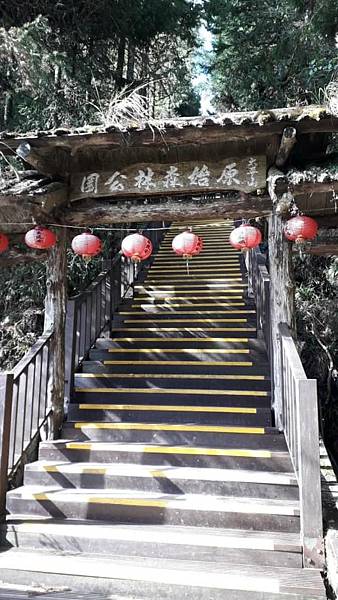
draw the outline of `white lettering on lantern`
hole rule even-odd
[[[255,158],[251,157],[248,162],[248,172],[247,170],[248,176],[248,182],[247,182],[249,186],[256,186],[257,184],[257,176],[256,178],[258,171],[257,165],[257,161]]]
[[[91,173],[90,175],[84,176],[81,185],[81,192],[84,193],[88,193],[97,194],[98,190],[98,183],[100,175],[97,173]]]
[[[105,182],[104,186],[109,186],[109,188],[111,192],[120,191],[124,190],[124,186],[122,182],[118,180],[121,179],[127,179],[127,176],[122,174],[118,171],[117,171]]]
[[[136,183],[135,182],[135,187],[140,189],[144,187],[148,191],[151,187],[155,187],[155,183],[152,181],[154,174],[153,170],[152,169],[148,167],[147,171],[143,170],[139,170],[138,175],[134,178]]]
[[[171,165],[169,169],[166,173],[166,177],[164,179],[164,187],[168,189],[169,188],[182,187],[183,184],[179,183],[179,181],[180,175],[178,171],[178,167],[172,166]]]
[[[238,178],[239,172],[237,168],[236,169],[236,164],[235,162],[228,165],[224,168],[222,173],[217,182],[218,183],[224,184],[228,186],[235,184],[239,185],[240,184],[240,180]]]
[[[193,171],[192,174],[188,177],[189,181],[190,179],[191,185],[196,185],[200,187],[208,187],[209,185],[210,172],[207,166],[204,164],[201,168],[196,166]]]

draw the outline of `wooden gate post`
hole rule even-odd
[[[294,283],[292,261],[292,252],[291,245],[285,238],[283,234],[283,222],[274,205],[273,211],[269,219],[269,269],[271,281],[270,288],[270,312],[272,352],[270,357],[272,366],[273,407],[275,412],[276,426],[282,428],[282,410],[281,369],[282,369],[280,348],[279,331],[279,323],[284,322],[290,327],[291,331],[295,331],[294,288]]]
[[[51,350],[52,354],[51,360],[52,370],[50,385],[50,396],[53,412],[52,434],[54,439],[56,439],[62,426],[64,415],[64,392],[65,370],[65,327],[66,305],[67,277],[67,264],[66,249],[67,235],[65,229],[59,229],[57,243],[51,250],[48,257],[46,274],[47,292],[45,302],[45,317],[44,332],[53,329],[54,333]]]

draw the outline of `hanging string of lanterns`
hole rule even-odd
[[[260,230],[256,227],[244,223],[237,227],[231,232],[229,240],[231,245],[236,249],[244,251],[250,250],[258,246],[262,241],[262,235]]]
[[[304,245],[307,241],[314,239],[318,230],[318,224],[313,218],[302,215],[298,215],[289,219],[285,224],[284,233],[286,239],[300,246]],[[151,240],[141,233],[134,233],[126,236],[123,240],[121,246],[121,253],[135,263],[146,260],[150,257],[153,251],[153,246]],[[175,254],[187,259],[187,269],[189,259],[200,254],[203,248],[203,238],[193,232],[191,227],[175,236],[172,242],[172,248]],[[247,223],[243,223],[231,232],[229,240],[231,245],[238,250],[247,251],[257,247],[262,241],[262,235],[259,229]],[[74,253],[88,260],[102,252],[102,241],[92,233],[88,231],[74,237],[71,244]],[[27,232],[25,236],[25,244],[32,249],[44,250],[52,248],[57,242],[56,234],[45,226],[37,226]],[[9,246],[9,238],[4,234],[0,233],[0,253],[5,252]]]
[[[198,255],[202,251],[203,247],[203,239],[199,236],[195,234],[189,229],[175,236],[172,242],[172,248],[175,253],[180,256],[187,259],[191,258]]]
[[[35,249],[49,249],[55,245],[57,240],[55,233],[48,229],[44,227],[40,226],[36,226],[36,227],[28,231],[25,236],[25,242],[28,247]]]
[[[284,234],[287,240],[294,242],[297,244],[303,244],[307,241],[313,240],[316,237],[318,229],[318,224],[313,218],[302,215],[299,215],[292,218],[287,221],[284,230]]]
[[[151,255],[153,250],[153,246],[151,240],[143,235],[139,233],[135,233],[129,235],[124,238],[122,242],[121,247],[122,254],[126,257],[131,259],[135,263],[148,259]]]
[[[102,249],[102,243],[100,239],[96,236],[89,232],[85,232],[80,234],[73,238],[71,245],[74,253],[80,256],[87,261],[101,253]]]

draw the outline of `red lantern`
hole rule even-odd
[[[143,235],[138,233],[134,233],[129,235],[123,239],[121,247],[122,252],[125,257],[130,258],[134,262],[139,262],[148,259],[152,253],[153,249],[152,242],[148,238]]]
[[[294,217],[287,221],[284,232],[286,239],[293,242],[297,244],[301,244],[307,240],[311,240],[315,238],[318,230],[318,225],[316,221],[310,217],[304,216],[299,215],[299,216]]]
[[[261,243],[262,239],[262,235],[259,229],[248,224],[243,224],[233,230],[230,235],[230,243],[234,248],[242,250],[248,250],[252,249],[256,247]]]
[[[75,254],[82,256],[85,260],[89,260],[93,257],[99,254],[102,250],[102,243],[100,239],[96,236],[88,232],[85,232],[73,238],[71,245],[73,250]]]
[[[198,255],[202,251],[203,247],[203,239],[199,236],[188,230],[183,232],[175,237],[172,242],[172,248],[177,255],[182,256],[188,258]]]
[[[0,253],[2,253],[6,251],[9,245],[9,241],[6,235],[0,233]]]
[[[55,234],[50,230],[42,226],[38,226],[33,229],[28,231],[25,236],[25,244],[31,248],[38,249],[48,249],[52,247],[56,244],[57,239]]]

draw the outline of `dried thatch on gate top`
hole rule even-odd
[[[153,134],[162,134],[171,130],[180,130],[192,128],[203,129],[218,127],[228,129],[250,127],[256,127],[261,128],[267,125],[282,123],[289,124],[307,122],[317,122],[334,117],[327,107],[313,105],[302,107],[292,107],[267,110],[250,111],[227,113],[221,113],[210,116],[166,119],[141,123],[131,122],[122,128],[114,126],[104,126],[100,124],[72,128],[66,127],[60,127],[49,130],[40,130],[22,133],[16,132],[0,132],[0,140],[37,139],[41,140],[71,136],[82,136],[98,134],[147,131]]]
[[[8,155],[19,153],[28,172],[20,173],[18,178],[5,182],[0,188],[0,223],[8,223],[6,231],[21,231],[20,225],[11,228],[12,223],[32,221],[87,224],[110,223],[134,220],[184,218],[195,211],[203,211],[204,217],[209,212],[214,216],[266,215],[272,205],[265,184],[265,173],[274,166],[280,149],[283,132],[290,130],[295,132],[296,142],[278,179],[280,185],[294,194],[302,210],[327,212],[334,208],[331,202],[332,189],[338,189],[337,178],[331,165],[310,166],[317,160],[328,160],[326,153],[330,133],[338,131],[338,120],[323,106],[308,106],[222,114],[205,117],[182,118],[146,123],[131,123],[123,128],[96,125],[80,128],[59,128],[54,130],[23,133],[1,132],[0,137],[0,151]],[[219,175],[220,165],[235,162],[238,169],[241,161],[246,164],[250,157],[257,157],[257,164],[264,164],[264,173],[257,188],[246,189],[213,189],[212,185],[207,189],[163,189],[155,190],[133,190],[133,197],[128,198],[124,184],[124,192],[111,194],[107,185],[116,171],[126,179],[125,174],[131,169],[130,181],[134,182],[134,170],[151,168],[156,173],[162,174],[172,165],[179,167],[180,175],[187,177],[195,166],[207,163],[211,174],[214,165],[216,181]],[[83,190],[82,183],[90,173],[100,174],[101,187],[93,194]]]

